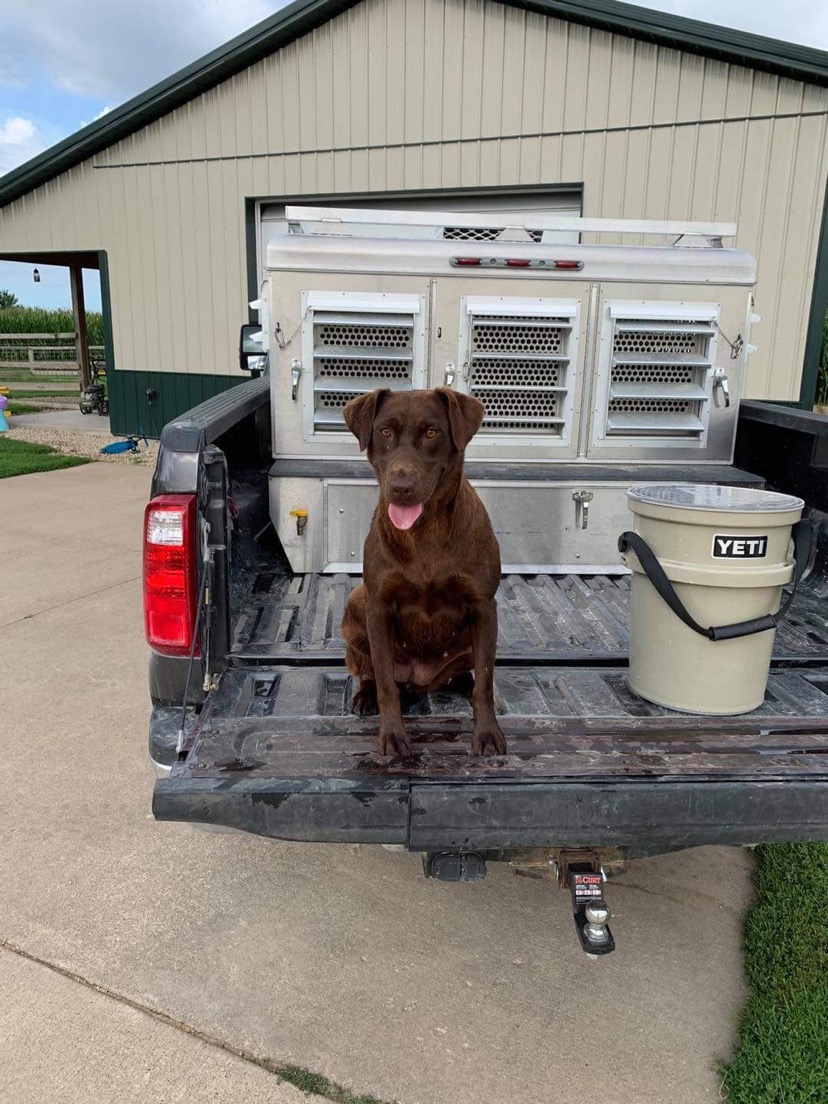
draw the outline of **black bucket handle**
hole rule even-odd
[[[802,519],[793,528],[795,570],[793,587],[785,602],[776,614],[769,614],[744,622],[720,626],[702,627],[690,614],[682,602],[651,548],[639,534],[629,531],[622,533],[618,542],[619,552],[626,553],[630,548],[637,557],[646,575],[658,594],[682,622],[695,632],[713,641],[738,638],[774,629],[787,613],[794,599],[798,585],[805,571],[809,558],[812,540],[812,528],[810,520]]]

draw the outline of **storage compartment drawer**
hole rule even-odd
[[[621,564],[617,544],[619,534],[629,527],[630,516],[626,501],[627,483],[576,481],[563,483],[548,483],[508,481],[478,481],[474,485],[488,511],[500,546],[503,571],[626,574],[628,570]]]
[[[627,483],[570,482],[550,484],[516,481],[479,481],[474,484],[490,516],[500,546],[503,571],[549,571],[575,573],[627,574],[617,551],[618,534],[629,527],[630,517],[626,502]],[[363,546],[377,501],[377,486],[371,482],[325,481],[326,526],[324,571],[360,571]]]

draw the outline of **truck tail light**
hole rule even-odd
[[[195,495],[167,494],[154,497],[146,507],[144,523],[143,592],[146,641],[154,650],[165,655],[184,656],[189,654],[196,625],[197,595],[197,582],[195,526]],[[201,654],[197,641],[195,655]]]
[[[456,257],[451,259],[451,263],[456,266],[467,267],[478,266],[482,263],[481,258],[477,257]]]

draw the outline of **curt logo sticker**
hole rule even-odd
[[[737,559],[748,558],[763,558],[767,553],[768,536],[742,537],[723,535],[714,535],[712,554],[714,558],[733,558]]]

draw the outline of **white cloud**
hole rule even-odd
[[[92,122],[98,121],[111,112],[113,106],[109,105],[105,105],[93,118],[92,120],[81,120],[78,127],[83,128],[87,126]]]
[[[42,151],[47,144],[37,127],[31,120],[20,116],[7,116],[4,122],[0,123],[0,176]]]
[[[29,0],[25,5],[16,0],[0,0],[0,32],[4,57],[15,59],[14,74],[37,70],[45,75],[56,88],[118,104],[220,45],[283,6],[280,0],[236,0],[232,5],[223,0],[107,0]],[[4,74],[0,62],[0,82]]]

